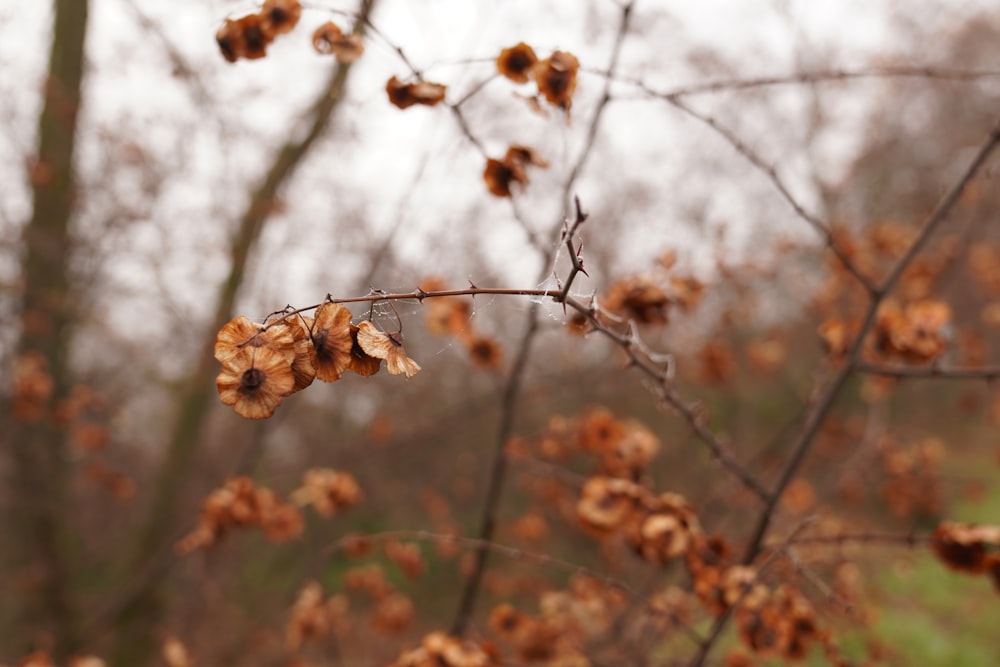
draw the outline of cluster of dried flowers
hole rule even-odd
[[[886,301],[879,310],[874,331],[874,348],[878,355],[884,359],[915,363],[927,362],[936,358],[944,351],[949,335],[948,325],[951,319],[951,309],[946,303],[930,300],[920,300],[907,303],[904,308],[894,301]]]
[[[472,309],[470,299],[449,296],[434,299],[428,302],[425,318],[426,327],[433,335],[454,337],[465,347],[473,364],[480,368],[495,370],[499,368],[503,357],[502,346],[493,338],[476,332],[471,321]],[[444,291],[447,287],[443,279],[436,277],[429,277],[420,282],[420,289],[426,292]]]
[[[932,535],[931,548],[940,560],[951,569],[969,574],[985,574],[990,577],[996,590],[1000,593],[1000,526],[945,521],[940,524]]]
[[[328,517],[343,509],[357,504],[361,498],[361,491],[355,479],[350,474],[328,469],[313,469],[305,473],[302,486],[291,494],[291,503],[282,502],[271,489],[256,485],[248,476],[231,477],[223,486],[209,494],[203,501],[197,527],[177,543],[175,549],[180,554],[186,554],[198,549],[211,547],[221,541],[232,528],[260,528],[268,539],[279,542],[297,538],[303,530],[303,518],[298,507],[312,506],[320,516]]]
[[[669,323],[672,311],[678,309],[682,312],[689,312],[699,305],[704,293],[704,283],[691,276],[678,274],[674,271],[677,259],[675,252],[667,252],[658,258],[652,270],[642,274],[628,276],[610,285],[598,299],[595,305],[596,315],[600,321],[609,324],[625,319],[641,325],[665,325]],[[586,318],[579,314],[570,319],[569,326],[572,331],[585,334],[590,326]]]
[[[350,605],[346,595],[338,594],[326,597],[320,583],[316,581],[309,581],[300,590],[292,607],[285,631],[286,644],[291,651],[298,651],[306,641],[317,641],[332,636],[344,636],[350,629]]]
[[[518,610],[507,602],[494,607],[489,617],[489,627],[504,644],[509,645],[519,663],[559,665],[587,667],[592,662],[583,652],[583,648],[601,641],[614,626],[615,620],[626,606],[628,599],[619,591],[611,589],[587,576],[579,575],[572,578],[565,590],[545,591],[539,598],[539,612],[533,615]]]
[[[291,651],[299,651],[306,641],[319,641],[332,636],[344,636],[360,630],[359,624],[366,615],[369,628],[379,635],[397,635],[410,628],[416,616],[416,610],[412,600],[393,584],[382,565],[375,561],[348,569],[344,574],[341,591],[327,598],[318,582],[310,581],[301,590],[292,608],[286,628],[286,644]],[[337,542],[343,551],[352,556],[362,558],[370,556],[378,542],[382,542],[383,554],[408,579],[418,579],[426,573],[426,563],[417,544],[391,539],[379,540],[363,535],[349,535]]]
[[[557,51],[544,60],[539,60],[532,47],[522,42],[512,47],[503,49],[495,61],[499,73],[511,81],[522,84],[534,80],[538,93],[532,98],[533,106],[538,112],[543,112],[537,97],[543,97],[547,103],[567,112],[571,109],[579,62],[576,57],[567,52]],[[512,197],[512,184],[526,185],[529,181],[527,173],[527,166],[547,167],[548,163],[532,148],[521,145],[511,145],[502,159],[488,158],[483,177],[489,192],[498,197]]]
[[[649,466],[660,446],[655,435],[638,422],[620,419],[605,408],[589,408],[576,418],[553,416],[547,427],[534,441],[516,440],[511,443],[511,456],[535,456],[560,462],[577,453],[594,457],[596,470],[582,485],[574,506],[575,517],[585,532],[607,545],[620,542],[641,559],[657,567],[681,566],[688,573],[697,606],[716,617],[732,610],[745,645],[756,655],[801,659],[813,644],[821,644],[831,657],[837,653],[826,632],[820,631],[813,605],[795,588],[787,584],[771,587],[762,580],[758,568],[734,562],[729,545],[721,536],[706,534],[693,507],[679,494],[669,492],[655,493],[649,486]],[[545,635],[550,624],[535,621],[510,609],[494,610],[493,624],[502,630],[501,635],[516,645],[533,646],[529,639]],[[691,618],[692,600],[674,595],[658,598],[657,609],[672,618]],[[587,664],[585,659],[570,664]]]
[[[227,19],[216,35],[216,41],[224,58],[231,63],[241,59],[258,59],[266,56],[266,49],[279,35],[291,32],[299,22],[303,8],[298,0],[265,0],[259,11],[236,19]],[[319,54],[334,55],[338,61],[345,63],[353,62],[362,55],[364,48],[361,38],[355,34],[344,34],[339,26],[332,22],[327,22],[317,28],[312,35],[313,46]]]
[[[872,334],[871,343],[864,351],[867,358],[874,362],[928,363],[942,356],[953,336],[951,325],[951,308],[944,302],[928,299],[910,301],[902,305],[898,301],[889,299],[879,308]],[[820,325],[818,332],[825,349],[831,360],[840,361],[847,355],[850,342],[856,335],[861,324],[857,321],[834,316],[827,319]]]
[[[946,452],[944,443],[936,438],[928,438],[907,446],[886,435],[878,442],[878,449],[882,470],[885,476],[880,487],[880,494],[892,514],[898,517],[939,517],[944,508],[944,487],[942,475],[942,467]]]
[[[934,298],[934,290],[943,272],[955,264],[961,247],[955,238],[947,237],[939,240],[932,249],[911,261],[902,274],[892,296],[881,304],[869,339],[863,351],[865,358],[872,362],[927,363],[939,359],[955,338],[951,306]],[[814,298],[814,309],[825,317],[819,328],[820,339],[831,361],[836,362],[843,360],[860,327],[860,316],[869,296],[845,267],[838,262],[830,264],[828,280]],[[885,274],[913,242],[917,232],[915,227],[892,219],[870,224],[861,233],[842,228],[834,229],[833,240],[862,274],[874,279]],[[990,275],[1000,271],[1000,258],[991,258],[988,247],[969,248],[968,266],[975,281],[990,293]]]
[[[579,61],[573,54],[563,51],[556,51],[546,58],[540,60],[532,47],[522,42],[512,47],[503,49],[495,61],[500,74],[514,82],[523,84],[533,80],[537,87],[538,94],[550,104],[565,111],[569,111],[572,105],[572,97],[576,90]]]
[[[370,321],[363,321],[357,326],[351,324],[351,312],[342,305],[328,301],[316,308],[313,317],[298,312],[293,315],[280,315],[260,324],[241,316],[230,321],[218,332],[215,345],[215,357],[222,367],[216,381],[221,400],[243,417],[257,419],[270,418],[282,399],[309,386],[317,378],[326,382],[335,382],[348,370],[366,377],[377,373],[383,360],[390,374],[412,377],[421,367],[406,355],[398,335],[381,331]]]
[[[389,667],[499,667],[503,664],[492,645],[485,643],[480,644],[451,636],[441,632],[432,632],[423,638],[419,647],[403,652]]]

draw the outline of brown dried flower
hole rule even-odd
[[[277,35],[287,33],[294,29],[299,20],[302,10],[299,0],[265,0],[261,10],[259,14],[261,18],[261,29],[270,41]]]
[[[412,543],[405,543],[393,540],[384,544],[384,550],[387,557],[401,569],[408,578],[417,579],[421,577],[426,569],[426,565],[423,559],[419,545]]]
[[[496,61],[497,68],[500,74],[517,83],[524,83],[528,82],[531,71],[538,59],[533,49],[527,43],[522,42],[514,46],[502,50]]]
[[[408,357],[397,336],[381,331],[370,321],[360,323],[357,335],[358,344],[365,353],[373,357],[386,361],[387,372],[394,375],[404,374],[408,379],[421,370],[419,364]]]
[[[225,59],[230,62],[236,62],[239,58],[254,59],[266,57],[266,47],[272,41],[273,35],[269,35],[264,29],[262,17],[258,14],[251,14],[235,20],[227,19],[216,35],[216,41]]]
[[[539,91],[549,103],[562,109],[568,111],[572,104],[572,96],[575,92],[577,72],[579,68],[579,61],[575,56],[567,52],[556,51],[548,58],[537,63],[533,70],[536,83]]]
[[[325,382],[337,381],[350,364],[353,341],[351,337],[351,312],[340,304],[326,302],[317,308],[312,326],[311,338],[315,352],[316,377]]]
[[[491,338],[483,336],[477,336],[468,340],[467,344],[470,357],[474,365],[481,368],[494,370],[499,368],[502,360],[502,349],[498,342]]]
[[[357,504],[361,499],[361,490],[355,478],[350,474],[327,468],[314,468],[306,471],[303,477],[303,483],[301,487],[292,493],[291,500],[299,506],[311,505],[319,515],[326,517],[330,517],[340,510]]]
[[[527,184],[529,180],[527,176],[526,166],[548,167],[548,163],[532,148],[519,145],[512,145],[508,149],[503,159],[497,160],[489,157],[483,176],[485,182],[490,193],[499,197],[510,197],[512,193],[511,188],[511,183]]]
[[[358,343],[358,339],[359,327],[352,324],[350,330],[352,342],[351,357],[347,369],[360,375],[367,377],[373,375],[379,371],[382,359],[370,356],[362,349]]]
[[[931,549],[949,568],[972,574],[987,572],[993,564],[990,556],[1000,550],[1000,526],[983,525],[946,521],[940,524],[932,535]]]
[[[261,419],[270,417],[283,398],[291,393],[296,385],[289,360],[280,352],[268,347],[248,347],[242,349],[233,357],[223,364],[222,369],[216,379],[216,384],[222,403],[233,406],[236,413],[246,418]]]
[[[249,348],[269,348],[279,352],[291,365],[296,357],[296,324],[290,320],[265,327],[242,316],[230,320],[218,333],[214,348],[214,356],[221,364],[225,364],[235,357],[243,350]]]
[[[364,44],[360,36],[355,34],[344,34],[340,28],[334,22],[330,21],[318,27],[313,34],[312,39],[313,46],[318,53],[326,55],[333,54],[339,63],[351,63],[357,60],[364,52]]]
[[[387,82],[386,89],[391,104],[401,109],[405,109],[414,105],[434,106],[443,101],[446,93],[446,86],[444,85],[420,80],[414,83],[405,83],[394,76]]]

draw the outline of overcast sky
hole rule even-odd
[[[195,0],[93,0],[80,163],[90,190],[82,210],[100,251],[114,259],[101,268],[130,317],[142,310],[143,295],[153,283],[169,284],[178,308],[200,315],[210,306],[203,291],[227,270],[221,247],[244,200],[245,188],[260,177],[275,146],[289,134],[332,65],[308,44],[312,28],[354,4],[310,2],[296,31],[277,40],[264,60],[228,64],[218,54],[213,35],[223,20],[255,9],[251,3]],[[448,249],[441,230],[456,230],[455,253],[470,228],[484,243],[485,269],[520,281],[538,270],[507,202],[487,195],[481,181],[483,157],[463,138],[445,109],[394,109],[386,103],[384,85],[389,76],[408,74],[392,47],[399,45],[428,78],[446,83],[453,100],[492,75],[490,60],[504,47],[525,40],[543,55],[560,48],[578,55],[585,70],[606,68],[620,13],[616,0],[472,2],[468,0],[380,0],[373,20],[391,45],[373,36],[352,77],[348,101],[336,117],[329,142],[314,153],[286,193],[286,210],[268,230],[247,300],[256,309],[314,300],[363,273],[365,259],[352,254],[352,237],[393,233],[392,248],[410,260]],[[638,0],[618,72],[663,90],[708,79],[788,74],[820,67],[852,69],[891,64],[978,66],[952,61],[940,38],[979,11],[1000,10],[1000,0],[906,2],[907,28],[895,16],[904,3],[854,0],[717,0],[694,3]],[[592,159],[575,189],[590,209],[629,210],[619,216],[620,241],[638,266],[667,247],[703,244],[705,227],[731,225],[730,241],[738,246],[757,234],[760,218],[770,216],[786,234],[803,239],[810,234],[764,182],[719,137],[625,84],[617,84]],[[871,84],[824,88],[824,104],[841,111],[808,147],[803,136],[809,91],[779,88],[752,99],[728,94],[699,97],[695,102],[733,127],[779,169],[804,202],[815,203],[812,178],[834,180],[859,146],[853,119],[873,100]],[[535,115],[516,94],[529,92],[501,79],[491,81],[466,109],[475,132],[492,154],[515,142],[537,146],[553,166],[534,175],[520,206],[533,229],[551,230],[563,207],[553,194],[579,149],[604,78],[583,72],[570,123],[558,113]],[[11,240],[30,209],[23,167],[31,153],[41,80],[48,51],[48,2],[0,3],[0,111],[5,122],[0,143],[4,235]],[[198,74],[194,79],[178,77],[163,40]],[[113,209],[126,206],[135,216],[106,234]],[[157,174],[154,197],[145,189],[150,164]],[[14,262],[5,262],[3,279],[13,280]]]

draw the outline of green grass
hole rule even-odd
[[[949,570],[927,550],[919,548],[904,554],[885,550],[886,564],[872,571],[873,591],[879,610],[870,633],[893,652],[885,663],[895,665],[920,665],[924,667],[974,667],[1000,664],[1000,642],[997,638],[998,622],[1000,618],[1000,596],[987,576],[973,576]],[[948,514],[956,520],[989,523],[1000,523],[1000,487],[993,487],[979,503],[957,502]]]

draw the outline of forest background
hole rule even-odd
[[[1000,575],[996,487],[1000,308],[997,163],[1000,43],[995,2],[715,2],[684,9],[659,0],[560,2],[307,4],[256,52],[246,31],[227,22],[262,10],[247,3],[60,0],[1,8],[0,79],[0,221],[1,395],[0,664],[124,665],[487,664],[991,664],[998,656],[990,622]],[[269,324],[330,299],[347,299],[355,325],[370,319],[423,368],[411,376],[346,374],[285,399],[269,419],[247,420],[220,402],[218,331],[238,315]],[[535,54],[519,69],[497,57],[522,42]],[[269,0],[261,16],[275,24],[298,3]],[[315,328],[295,354],[317,357]],[[314,32],[331,21],[354,38]]]

